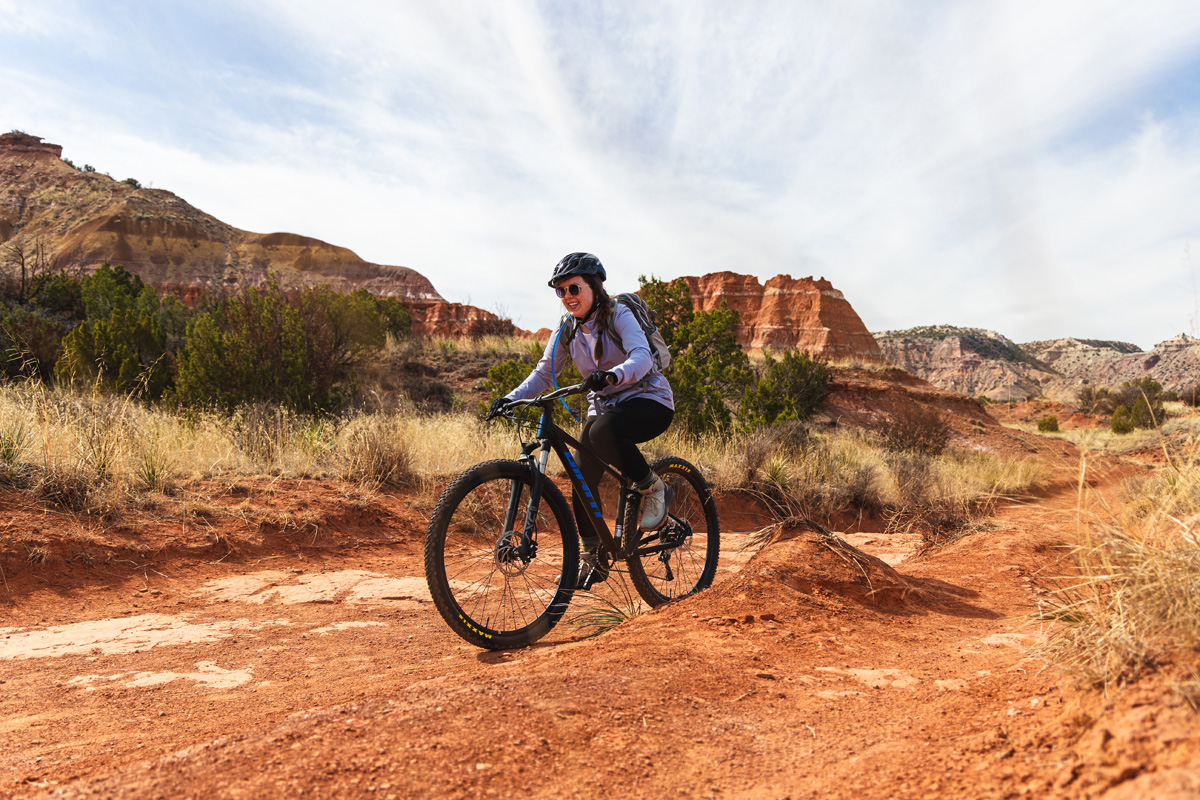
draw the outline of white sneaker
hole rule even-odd
[[[656,476],[654,483],[645,490],[640,490],[643,496],[641,501],[642,509],[639,525],[640,530],[652,530],[658,528],[662,523],[666,515],[667,500],[666,495],[666,485],[660,477]]]

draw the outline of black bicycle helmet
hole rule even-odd
[[[581,252],[576,252],[563,257],[555,267],[548,285],[552,287],[558,283],[570,277],[578,275],[597,275],[601,281],[606,280],[606,272],[599,259],[593,254]]]

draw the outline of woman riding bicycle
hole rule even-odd
[[[588,417],[579,440],[600,458],[619,467],[643,496],[639,528],[652,531],[662,523],[667,509],[666,485],[650,468],[637,446],[666,432],[674,416],[673,394],[667,379],[655,366],[649,343],[633,312],[607,295],[603,285],[607,272],[597,257],[589,253],[571,253],[556,265],[548,285],[554,288],[567,312],[557,334],[551,338],[542,358],[520,386],[491,405],[494,413],[513,401],[531,398],[553,387],[554,373],[565,368],[568,353],[584,379],[589,401]],[[603,474],[602,462],[584,449],[576,456],[587,484],[594,487]],[[582,538],[585,556],[594,556],[581,572],[580,583],[583,589],[608,575],[597,574],[594,555],[600,542]],[[575,493],[572,506],[581,531],[591,529],[583,521],[588,513],[582,499]]]

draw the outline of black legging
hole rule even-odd
[[[650,440],[663,433],[669,427],[675,412],[657,401],[639,397],[620,402],[599,416],[590,417],[584,427],[579,441],[592,449],[600,458],[620,468],[625,475],[636,482],[644,480],[650,472],[649,466],[636,444]],[[601,462],[582,450],[575,453],[586,483],[596,491],[604,471]],[[589,542],[586,508],[577,493],[573,493],[573,503],[577,524],[585,542]],[[604,512],[598,492],[595,500]]]

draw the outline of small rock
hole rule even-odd
[[[763,679],[772,680],[776,680],[776,676],[770,673],[766,672],[759,672],[755,673],[755,677]]]

